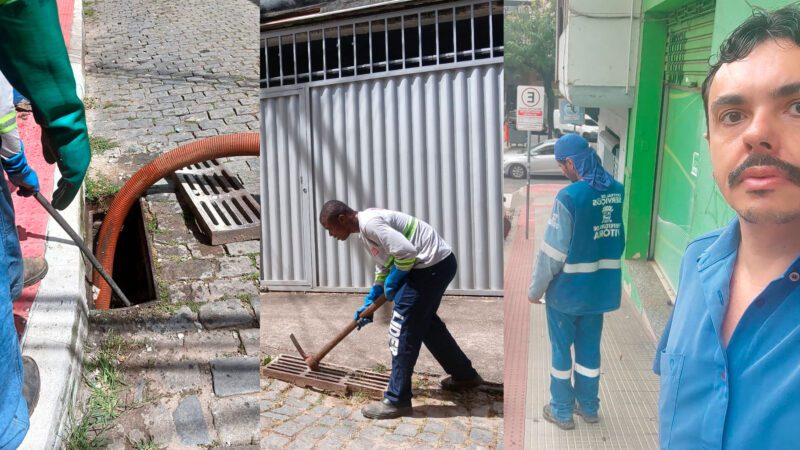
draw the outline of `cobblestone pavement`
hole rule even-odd
[[[212,2],[197,0],[171,1],[148,1],[96,0],[85,4],[87,17],[85,27],[87,116],[91,137],[109,140],[110,149],[95,153],[89,175],[125,179],[136,168],[162,151],[199,138],[241,132],[258,132],[258,6],[247,0]]]
[[[214,246],[205,245],[198,238],[199,231],[165,184],[152,189],[156,192],[147,196],[147,221],[153,244],[154,267],[160,300],[133,308],[113,309],[107,312],[91,311],[85,375],[88,382],[82,385],[79,404],[84,416],[97,413],[97,394],[93,385],[103,374],[102,367],[98,370],[98,358],[109,358],[120,374],[114,418],[101,437],[113,449],[142,448],[144,442],[157,446],[145,448],[214,448],[231,445],[258,448],[259,330],[260,304],[257,285],[259,241],[250,241]]]
[[[261,422],[262,431],[261,449],[393,449],[397,448],[432,449],[488,449],[503,448],[503,405],[502,394],[489,393],[480,391],[458,394],[441,391],[436,386],[436,380],[416,375],[415,382],[414,415],[397,419],[375,421],[362,417],[360,409],[371,400],[362,395],[343,397],[332,396],[309,389],[303,389],[279,380],[262,377]]]
[[[147,194],[145,218],[151,241],[159,302],[107,312],[91,311],[84,375],[73,430],[88,416],[91,439],[102,429],[101,439],[112,449],[138,448],[258,448],[259,432],[259,356],[258,240],[209,247],[187,207],[179,203],[170,182],[161,180]],[[245,0],[212,3],[193,0],[179,2],[101,0],[84,3],[86,36],[87,114],[94,155],[87,182],[87,191],[102,185],[100,177],[118,185],[155,156],[182,143],[209,136],[239,132],[257,132],[258,74],[257,5]],[[223,162],[258,200],[259,179],[257,158],[233,158]],[[127,268],[116,270],[137,270],[138,261]]]

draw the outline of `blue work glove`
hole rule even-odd
[[[31,169],[26,160],[24,152],[20,152],[12,157],[2,161],[2,165],[7,174],[10,181],[19,188],[18,194],[27,197],[33,195],[40,190],[39,182],[36,172]]]
[[[403,271],[394,266],[385,281],[385,288],[387,300],[393,301],[404,280],[410,271]]]
[[[358,321],[357,328],[359,330],[364,326],[372,322],[372,318],[370,317],[359,318],[360,314],[364,312],[369,306],[373,304],[376,299],[384,292],[383,286],[379,285],[374,285],[368,294],[365,296],[364,303],[355,313],[354,320]]]

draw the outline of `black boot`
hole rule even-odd
[[[29,416],[32,416],[34,410],[38,402],[40,390],[40,376],[38,367],[35,361],[30,356],[23,356],[23,381],[22,394],[27,403]]]
[[[382,401],[373,403],[362,408],[362,415],[367,418],[374,419],[391,419],[412,414],[412,406],[397,406],[393,404],[387,399],[383,399]]]
[[[457,392],[461,392],[479,387],[483,383],[483,379],[478,374],[476,377],[471,379],[465,380],[456,380],[451,376],[446,377],[440,381],[440,385],[441,389],[451,391]]]

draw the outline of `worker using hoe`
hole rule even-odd
[[[550,382],[551,402],[544,406],[543,417],[563,429],[574,429],[573,410],[588,423],[598,423],[599,397],[600,345],[604,313],[619,308],[621,296],[621,257],[624,246],[622,216],[623,186],[604,170],[596,153],[581,136],[569,134],[560,138],[555,145],[555,157],[562,171],[573,183],[557,193],[545,234],[539,250],[528,294],[530,302],[540,303],[545,296],[547,321],[552,350],[552,361]],[[575,345],[574,382],[571,349]]]
[[[365,417],[375,419],[389,419],[411,414],[412,380],[413,370],[423,343],[449,375],[440,382],[442,390],[461,391],[479,386],[483,381],[437,314],[443,296],[457,269],[456,257],[448,245],[428,223],[404,213],[381,209],[369,209],[357,212],[341,201],[332,200],[325,203],[320,214],[320,222],[333,238],[344,241],[353,233],[358,233],[361,241],[376,263],[377,267],[374,285],[355,315],[355,320],[359,320],[359,328],[371,322],[371,318],[357,318],[365,310],[383,293],[394,305],[389,332],[389,348],[392,355],[391,379],[383,400],[366,406],[361,411]]]

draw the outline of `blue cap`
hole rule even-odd
[[[555,144],[555,158],[559,161],[564,161],[565,159],[583,155],[592,152],[587,141],[579,135],[570,133],[571,134],[566,134],[559,138]]]

